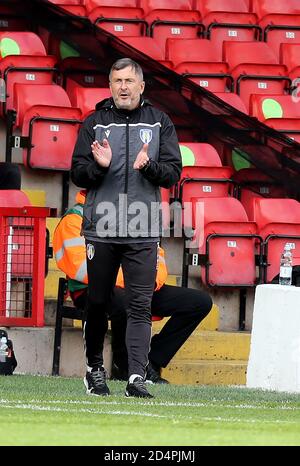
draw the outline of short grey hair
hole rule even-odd
[[[124,58],[117,60],[112,66],[109,75],[109,81],[111,81],[112,72],[115,70],[118,71],[128,67],[131,67],[134,71],[137,76],[143,81],[143,71],[141,67],[138,63],[133,60],[129,58]]]

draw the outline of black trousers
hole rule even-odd
[[[149,360],[158,367],[166,367],[169,362],[202,320],[207,316],[211,309],[212,305],[212,300],[209,294],[205,291],[175,286],[164,285],[160,290],[154,292],[151,305],[151,312],[153,316],[170,317],[159,333],[153,336],[151,340],[151,348],[149,354]],[[110,314],[112,334],[112,345],[113,359],[117,366],[125,370],[127,357],[126,352],[125,338],[127,298],[123,289],[115,288],[113,297],[111,304]]]
[[[128,375],[138,374],[143,377],[147,366],[151,335],[151,304],[155,283],[158,248],[157,243],[150,242],[121,244],[86,241],[87,252],[88,294],[84,330],[85,349],[88,366],[93,368],[103,364],[103,349],[104,339],[108,326],[108,316],[110,312],[111,302],[119,266],[122,265],[125,287],[127,322],[125,339],[128,356]]]

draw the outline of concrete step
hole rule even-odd
[[[174,359],[162,372],[162,377],[166,378],[171,384],[186,385],[246,385],[246,379],[247,361],[224,361],[208,360],[204,361],[184,360],[179,361]]]
[[[182,361],[183,360],[217,360],[221,361],[232,360],[241,360],[248,361],[250,349],[250,333],[239,333],[204,331],[195,331],[182,347],[176,354],[174,359]]]
[[[173,384],[226,384],[241,385],[246,383],[245,374],[247,366],[246,349],[240,344],[244,342],[246,347],[250,335],[230,333],[201,331],[194,334],[186,345],[177,354],[170,363],[167,368],[163,369],[163,375]],[[18,364],[17,373],[50,375],[52,370],[54,327],[45,327],[43,328],[8,328],[9,337],[13,341]],[[61,356],[60,363],[60,376],[76,377],[82,377],[85,372],[85,361],[81,329],[72,327],[64,327],[62,334]],[[110,336],[109,333],[105,341],[104,362],[105,368],[110,376],[111,361]]]

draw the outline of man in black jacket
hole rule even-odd
[[[128,370],[129,378],[125,392],[126,396],[131,396],[151,398],[144,382],[151,336],[151,302],[155,283],[158,243],[161,232],[160,209],[160,187],[170,188],[179,180],[181,171],[181,157],[174,125],[166,114],[155,108],[142,97],[145,85],[141,67],[129,58],[119,60],[112,66],[109,77],[112,97],[96,105],[96,111],[85,120],[80,131],[74,151],[72,165],[72,179],[75,184],[88,190],[84,209],[82,230],[86,240],[88,280],[89,285],[87,311],[84,333],[86,349],[87,371],[84,381],[88,394],[108,395],[109,391],[103,367],[103,344],[107,326],[107,312],[120,264],[123,270],[128,305],[127,315],[126,343],[128,355]]]

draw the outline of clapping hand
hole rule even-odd
[[[111,148],[107,139],[104,139],[102,143],[101,144],[96,140],[91,144],[92,154],[93,152],[94,159],[100,166],[106,168],[110,165],[112,157],[112,152]]]
[[[149,145],[148,144],[144,144],[141,150],[138,154],[133,166],[134,169],[139,170],[143,168],[148,164],[149,160],[148,153],[147,153]]]

